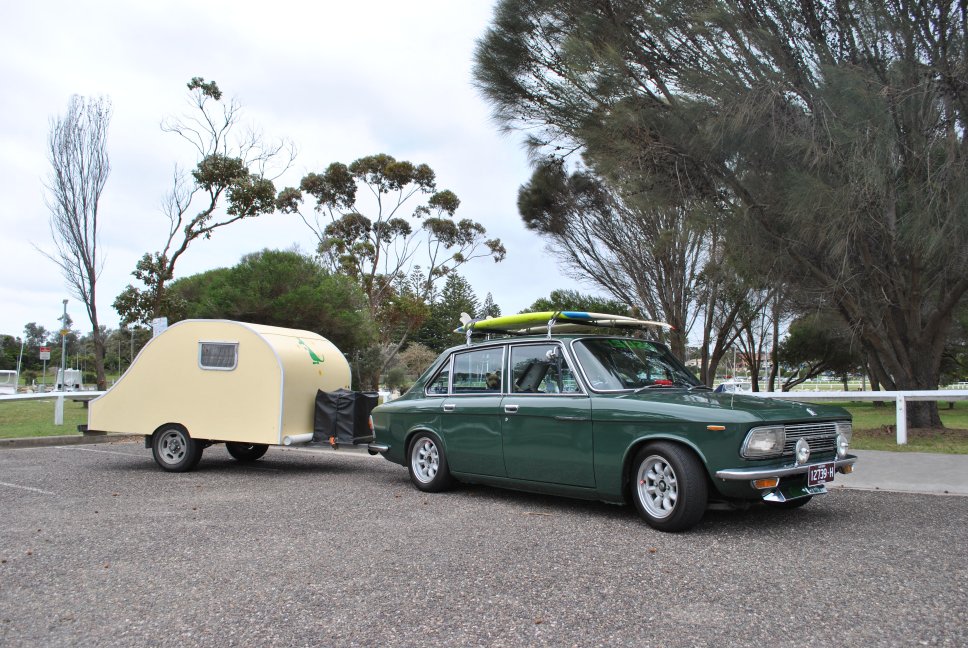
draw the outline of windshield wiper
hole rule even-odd
[[[683,381],[677,381],[679,382],[659,383],[653,383],[636,389],[631,393],[637,394],[646,390],[662,388],[684,388],[690,392],[696,390],[712,391],[712,389],[703,384],[697,385],[692,385]]]
[[[713,391],[713,389],[703,384],[689,386],[688,391],[700,390],[705,391]]]

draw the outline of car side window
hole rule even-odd
[[[504,352],[503,347],[497,347],[459,353],[454,356],[453,394],[480,393],[498,393],[502,392]]]
[[[538,393],[542,394],[565,393],[580,393],[581,391],[573,371],[569,366],[560,346],[556,344],[541,344],[537,345],[528,345],[512,346],[511,353],[512,381],[511,393]]]
[[[450,369],[450,362],[445,362],[442,368],[435,377],[428,385],[425,392],[429,395],[446,395],[449,389]]]

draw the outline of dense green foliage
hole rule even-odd
[[[329,272],[312,259],[296,252],[266,250],[244,256],[235,267],[212,270],[172,282],[170,290],[184,306],[177,319],[192,318],[226,319],[314,331],[329,339],[344,353],[351,354],[371,345],[373,331],[362,297],[354,282],[344,276]]]
[[[465,312],[473,318],[482,316],[479,302],[469,282],[458,274],[450,274],[447,279],[437,299],[431,304],[427,318],[413,336],[414,341],[438,353],[463,341],[463,337],[453,332],[460,324],[460,315]]]
[[[833,320],[828,316],[814,314],[795,321],[790,327],[789,334],[780,345],[778,351],[778,358],[781,365],[798,370],[794,375],[785,381],[782,387],[784,391],[811,378],[827,372],[843,375],[849,372],[858,372],[863,364],[857,346],[851,339],[850,332],[840,327],[830,325]]]

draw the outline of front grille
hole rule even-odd
[[[795,447],[798,440],[804,438],[809,445],[812,455],[827,453],[832,453],[836,451],[836,444],[837,428],[834,422],[827,423],[784,425],[786,438],[783,454],[785,456],[791,456],[795,454]]]

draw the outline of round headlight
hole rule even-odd
[[[809,460],[810,454],[810,447],[805,439],[802,438],[797,441],[795,448],[796,464],[804,464]]]
[[[837,458],[843,458],[846,456],[849,444],[849,440],[846,436],[842,434],[838,434],[836,438],[836,442]]]

